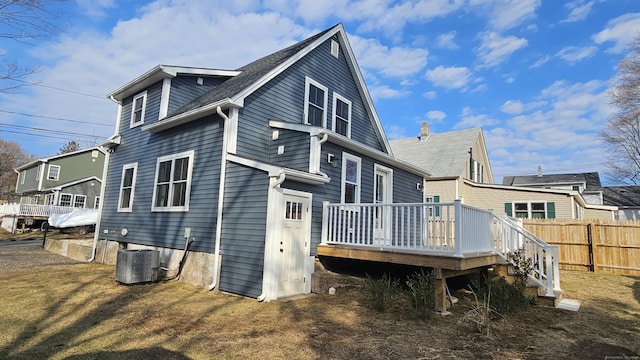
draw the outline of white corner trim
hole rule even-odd
[[[163,78],[160,106],[158,120],[159,120],[167,116],[168,114],[169,99],[170,95],[172,78]]]

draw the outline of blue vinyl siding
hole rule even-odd
[[[173,129],[154,134],[136,129],[123,135],[122,143],[111,156],[105,193],[103,201],[104,207],[99,236],[104,239],[170,248],[185,248],[184,228],[191,227],[191,234],[195,239],[191,246],[193,251],[214,252],[215,238],[223,128],[218,117],[211,116]],[[190,198],[190,209],[186,212],[151,212],[152,199],[157,157],[195,150]],[[132,213],[117,212],[118,198],[123,165],[138,162]],[[128,236],[122,236],[120,232],[123,227],[128,230]]]
[[[310,137],[308,133],[280,129],[278,140],[272,140],[270,148],[270,163],[302,171],[309,171],[310,141]],[[278,156],[278,149],[280,146],[284,146],[284,154]]]
[[[227,170],[221,240],[221,252],[222,258],[219,290],[255,298],[262,293],[262,282],[266,229],[267,203],[269,179],[265,172],[232,163],[228,163]]]
[[[330,39],[246,98],[244,106],[239,112],[238,147],[239,155],[262,161],[268,161],[271,130],[268,125],[269,120],[279,120],[299,124],[303,123],[305,86],[305,76],[310,77],[328,88],[327,119],[327,128],[332,129],[331,121],[333,94],[334,90],[340,95],[352,101],[351,132],[351,138],[356,141],[378,150],[382,150],[383,146],[375,133],[374,126],[367,113],[344,55],[341,53],[338,59],[330,54]]]
[[[168,115],[180,107],[202,95],[216,86],[222,83],[227,78],[221,77],[202,76],[188,75],[179,75],[171,80],[171,89],[169,98]],[[203,84],[198,86],[197,81],[199,77],[203,79]]]

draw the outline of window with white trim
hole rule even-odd
[[[132,105],[130,125],[131,128],[144,124],[144,118],[146,106],[147,92],[144,92],[133,97]]]
[[[191,182],[191,177],[193,165],[194,151],[190,151],[158,158],[157,163],[154,185],[152,211],[188,211],[189,207],[189,202]]]
[[[84,208],[86,203],[86,195],[74,195],[73,203],[73,207],[80,208]]]
[[[60,166],[58,165],[49,165],[47,179],[57,181],[59,178],[60,170]]]
[[[342,186],[341,197],[342,203],[359,203],[360,201],[361,168],[361,158],[343,152],[342,171]]]
[[[26,174],[26,170],[23,170],[20,175],[20,184],[22,184],[22,186],[25,182]]]
[[[340,95],[334,92],[333,95],[333,118],[332,116],[333,131],[350,138],[351,128],[351,101]]]
[[[99,209],[100,201],[100,197],[98,196],[96,196],[94,200],[94,209]]]
[[[288,220],[302,220],[303,203],[300,202],[286,201],[285,214],[285,219]]]
[[[49,193],[51,194],[46,194],[45,197],[44,204],[47,205],[54,205],[55,201],[55,194],[53,193]]]
[[[516,218],[533,219],[543,219],[547,218],[547,207],[545,202],[514,202],[513,206],[514,210],[514,214]]]
[[[73,195],[71,194],[60,194],[59,205],[60,206],[71,206],[73,198]]]
[[[38,165],[36,172],[36,180],[39,181],[41,176],[41,169],[42,171],[41,166],[43,165]]]
[[[117,212],[131,212],[132,210],[136,179],[137,175],[137,163],[132,163],[123,165],[120,190],[119,194],[118,207]]]
[[[328,88],[306,76],[305,81],[305,91],[304,114],[304,120],[306,124],[326,128],[326,114],[328,94]]]

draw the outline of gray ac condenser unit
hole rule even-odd
[[[158,275],[159,261],[159,250],[140,249],[138,250],[118,250],[116,262],[116,281],[125,284],[131,284],[155,281]]]

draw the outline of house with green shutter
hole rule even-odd
[[[511,176],[505,177],[502,184],[495,184],[487,152],[482,129],[478,128],[460,130],[443,133],[430,133],[428,124],[423,123],[420,136],[391,140],[390,145],[396,158],[429,170],[432,176],[425,178],[425,188],[424,193],[426,202],[444,203],[459,200],[468,205],[484,209],[491,209],[495,215],[506,215],[517,218],[534,219],[615,219],[618,208],[595,200],[599,193],[589,190],[600,186],[599,179],[591,173],[583,174],[553,175]]]

